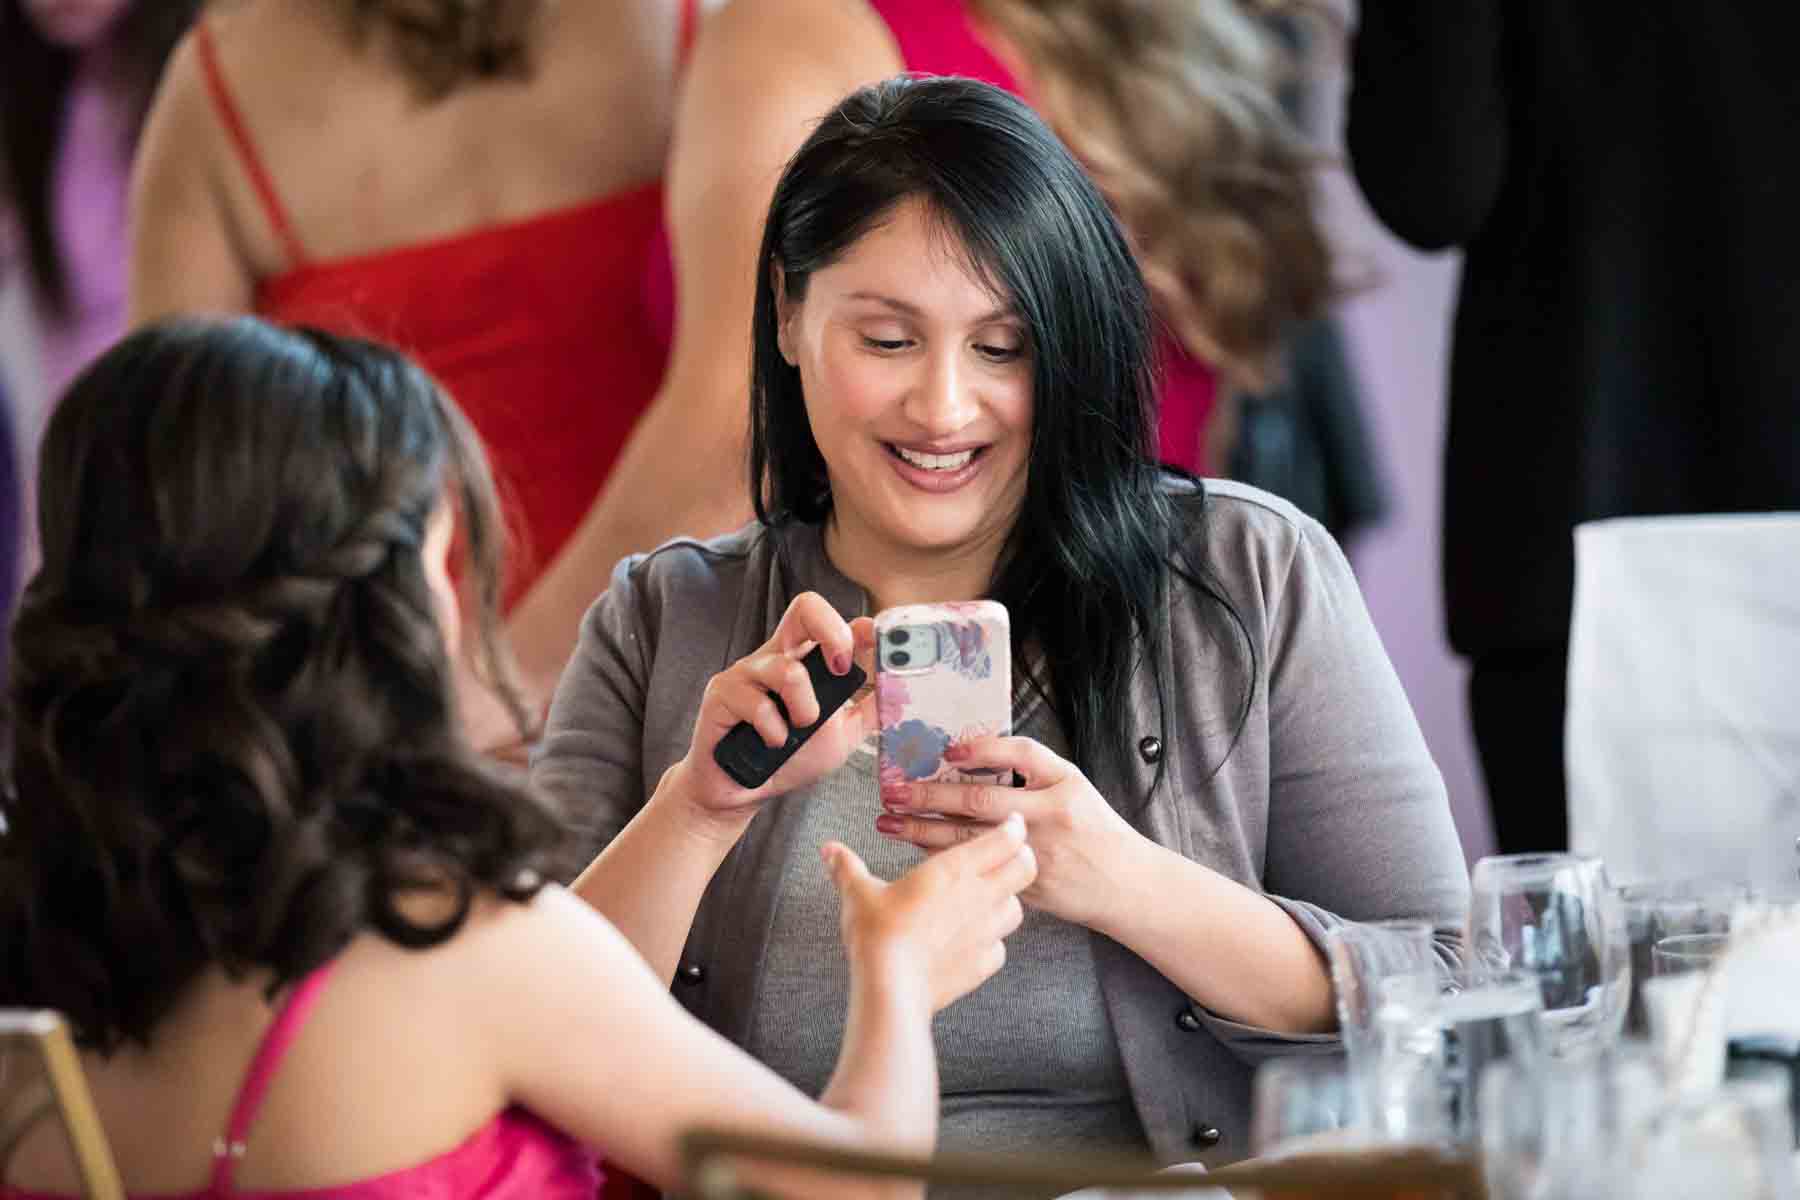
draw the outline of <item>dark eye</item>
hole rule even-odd
[[[904,349],[909,343],[904,339],[880,339],[864,336],[862,340],[865,346],[870,349],[882,352],[894,352]]]
[[[1015,361],[1023,354],[1021,348],[986,344],[977,344],[975,348],[978,354],[991,361],[999,363]]]

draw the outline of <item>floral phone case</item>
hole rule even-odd
[[[921,781],[964,781],[993,778],[989,773],[966,773],[942,761],[950,745],[1011,732],[1010,626],[1005,606],[989,601],[901,606],[881,612],[876,619],[876,682],[879,731],[879,772],[882,786]]]

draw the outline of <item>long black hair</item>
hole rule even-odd
[[[1147,669],[1155,682],[1166,744],[1170,682],[1159,667],[1167,644],[1160,606],[1187,522],[1153,453],[1156,402],[1148,292],[1130,247],[1102,196],[1079,164],[1027,106],[995,87],[960,78],[896,79],[859,89],[829,113],[788,165],[774,193],[758,263],[753,352],[750,483],[757,516],[764,525],[824,521],[832,509],[825,464],[808,423],[799,373],[779,354],[776,271],[789,301],[803,300],[811,273],[829,265],[904,199],[921,198],[960,238],[974,265],[1014,306],[1027,326],[1033,365],[1033,416],[1028,477],[1022,509],[998,561],[989,594],[1010,610],[1017,674],[1052,705],[1082,769],[1125,764],[1135,749],[1135,735],[1121,724],[1136,672]]]
[[[16,211],[24,237],[27,263],[35,288],[52,313],[65,314],[69,302],[68,281],[55,223],[54,180],[68,97],[77,71],[79,52],[46,41],[24,11],[23,0],[0,0],[0,80],[4,80],[5,99],[0,105],[0,197]],[[121,163],[128,161],[139,129],[168,56],[199,10],[202,0],[133,0],[110,35],[120,63],[129,112],[130,142],[118,147]]]
[[[454,935],[478,893],[523,900],[565,870],[566,830],[553,806],[480,760],[457,730],[451,668],[421,550],[430,516],[449,498],[459,518],[465,577],[475,579],[485,660],[496,665],[499,511],[474,431],[425,372],[387,348],[323,333],[282,331],[244,317],[226,324],[173,322],[145,327],[106,353],[76,381],[51,417],[38,472],[42,565],[27,586],[12,634],[12,779],[0,802],[0,1005],[45,1005],[64,1011],[82,1042],[105,1052],[125,1041],[144,1044],[199,972],[267,973],[275,988],[307,973],[367,929],[405,946],[431,946]],[[442,922],[413,920],[403,898],[416,891],[451,894],[458,903]]]

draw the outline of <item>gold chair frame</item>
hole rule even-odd
[[[61,1119],[88,1200],[125,1200],[120,1178],[65,1021],[53,1010],[0,1010],[0,1051],[8,1064],[20,1050],[38,1066],[40,1074],[15,1093],[4,1112],[5,1120],[0,1125],[0,1173],[4,1171],[15,1146],[35,1123],[53,1109]]]

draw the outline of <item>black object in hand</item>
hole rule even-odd
[[[866,678],[865,672],[854,663],[843,676],[834,675],[827,666],[822,647],[816,647],[800,661],[807,671],[819,706],[820,716],[812,725],[798,728],[792,726],[780,697],[770,694],[785,723],[789,721],[789,735],[780,747],[769,747],[750,722],[739,722],[715,746],[714,756],[721,769],[740,786],[750,789],[760,787],[862,686]]]

